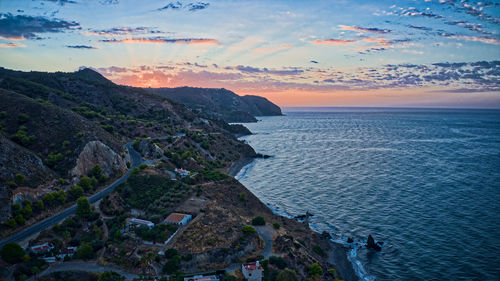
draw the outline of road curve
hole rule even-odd
[[[31,236],[44,230],[61,222],[67,218],[75,214],[76,208],[76,203],[66,209],[27,228],[8,237],[0,241],[0,249],[7,243],[12,242],[19,242]],[[120,178],[115,181],[107,187],[95,194],[89,197],[89,202],[92,204],[98,201],[111,192],[119,185],[128,179],[130,175],[131,169],[127,173]],[[138,152],[132,148],[132,142],[125,145],[128,150],[132,161],[131,168],[132,168],[136,167],[142,163],[142,158]]]

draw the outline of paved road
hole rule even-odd
[[[70,207],[58,213],[35,224],[15,234],[0,241],[0,249],[7,243],[12,242],[18,242],[22,241],[31,236],[44,230],[61,222],[67,218],[75,214],[76,204],[75,204]],[[116,187],[122,183],[127,180],[130,175],[130,170],[125,175],[118,179],[107,187],[99,192],[93,195],[88,199],[91,204],[101,199],[108,194],[113,191]],[[136,167],[142,163],[142,159],[139,153],[132,148],[132,143],[127,143],[126,146],[129,150],[132,161],[131,168]]]

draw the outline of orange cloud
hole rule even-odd
[[[13,40],[25,40],[25,39],[22,35],[18,36],[1,36],[0,34],[0,39]]]
[[[27,47],[23,44],[13,43],[0,43],[0,48],[6,48],[21,47]]]

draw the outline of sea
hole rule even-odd
[[[369,108],[295,108],[284,110],[284,116],[260,117],[258,123],[244,123],[253,134],[242,138],[258,152],[273,157],[266,159],[257,159],[242,169],[236,178],[278,214],[290,217],[304,214],[308,211],[314,214],[310,226],[314,231],[328,231],[336,242],[344,243],[351,236],[357,245],[364,244],[369,234],[383,243],[382,250],[378,252],[354,245],[348,256],[361,280],[500,280],[500,110],[452,109]]]

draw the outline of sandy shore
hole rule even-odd
[[[255,158],[251,158],[247,157],[248,158],[243,158],[234,163],[230,168],[228,172],[229,175],[233,177],[235,177],[241,169],[252,162]]]
[[[330,250],[328,254],[329,254],[328,261],[336,266],[337,270],[342,276],[345,281],[358,281],[359,279],[355,272],[352,264],[347,257],[348,253],[351,249],[347,246],[333,242],[332,241],[333,246],[333,250]]]

